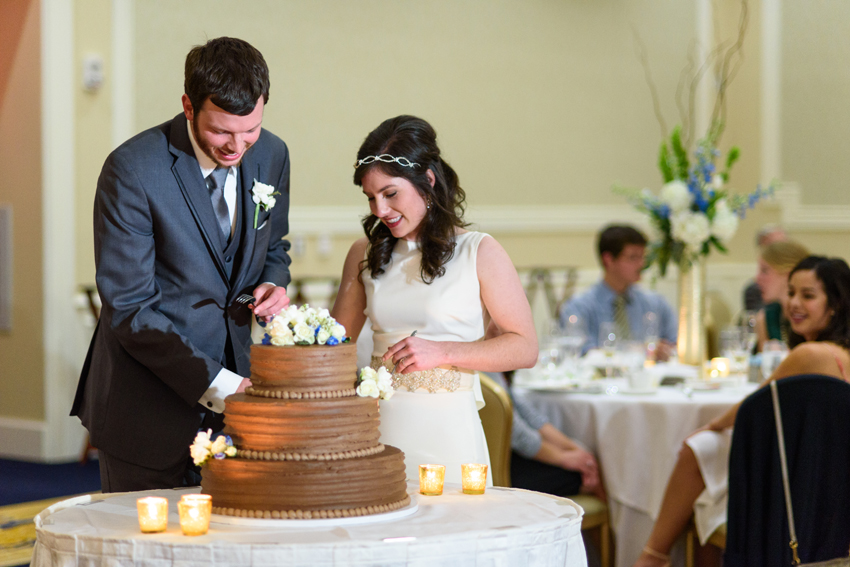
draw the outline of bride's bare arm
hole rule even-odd
[[[364,258],[368,242],[365,237],[355,242],[350,249],[346,258],[338,292],[331,314],[338,322],[345,327],[347,336],[351,337],[352,342],[356,342],[365,322],[366,318],[364,311],[366,307],[366,299],[364,286],[359,276],[361,263]]]
[[[392,358],[398,370],[404,373],[428,369],[443,365],[448,365],[475,370],[497,372],[530,367],[536,363],[538,352],[537,340],[530,307],[516,271],[507,253],[496,240],[486,236],[479,245],[477,256],[477,272],[481,290],[481,298],[491,320],[484,340],[473,342],[428,341],[417,337],[408,337],[390,347],[384,357],[385,360]]]

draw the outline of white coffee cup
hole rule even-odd
[[[628,382],[630,390],[637,391],[648,391],[655,388],[654,375],[645,369],[641,369],[639,370],[635,370],[629,373]]]

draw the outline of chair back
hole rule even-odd
[[[490,464],[493,483],[495,486],[510,487],[511,436],[512,430],[513,410],[511,400],[506,390],[492,379],[480,372],[481,387],[485,405],[479,412],[487,443],[491,464]]]
[[[850,545],[850,402],[850,384],[839,379],[820,375],[802,375],[782,379],[777,382],[786,450],[794,521],[799,544],[798,554],[803,563],[848,556]],[[724,565],[728,567],[760,565],[791,565],[792,556],[778,449],[777,435],[770,389],[765,387],[755,392],[743,402],[737,414],[730,453],[727,533]]]

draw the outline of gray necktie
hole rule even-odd
[[[630,329],[628,317],[626,309],[627,300],[624,294],[620,294],[615,297],[613,305],[614,321],[617,328],[617,338],[626,340],[630,339]]]
[[[221,230],[226,242],[229,241],[231,234],[231,224],[229,210],[223,193],[225,181],[228,172],[228,168],[223,168],[219,167],[212,171],[206,178],[206,184],[209,191],[212,204]]]

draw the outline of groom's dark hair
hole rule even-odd
[[[186,57],[184,81],[184,90],[190,101],[195,112],[200,112],[204,103],[208,98],[217,106],[229,113],[242,116],[248,115],[253,111],[261,95],[267,104],[269,95],[269,74],[268,67],[261,53],[244,40],[226,37],[209,40],[206,44],[194,47]]]

